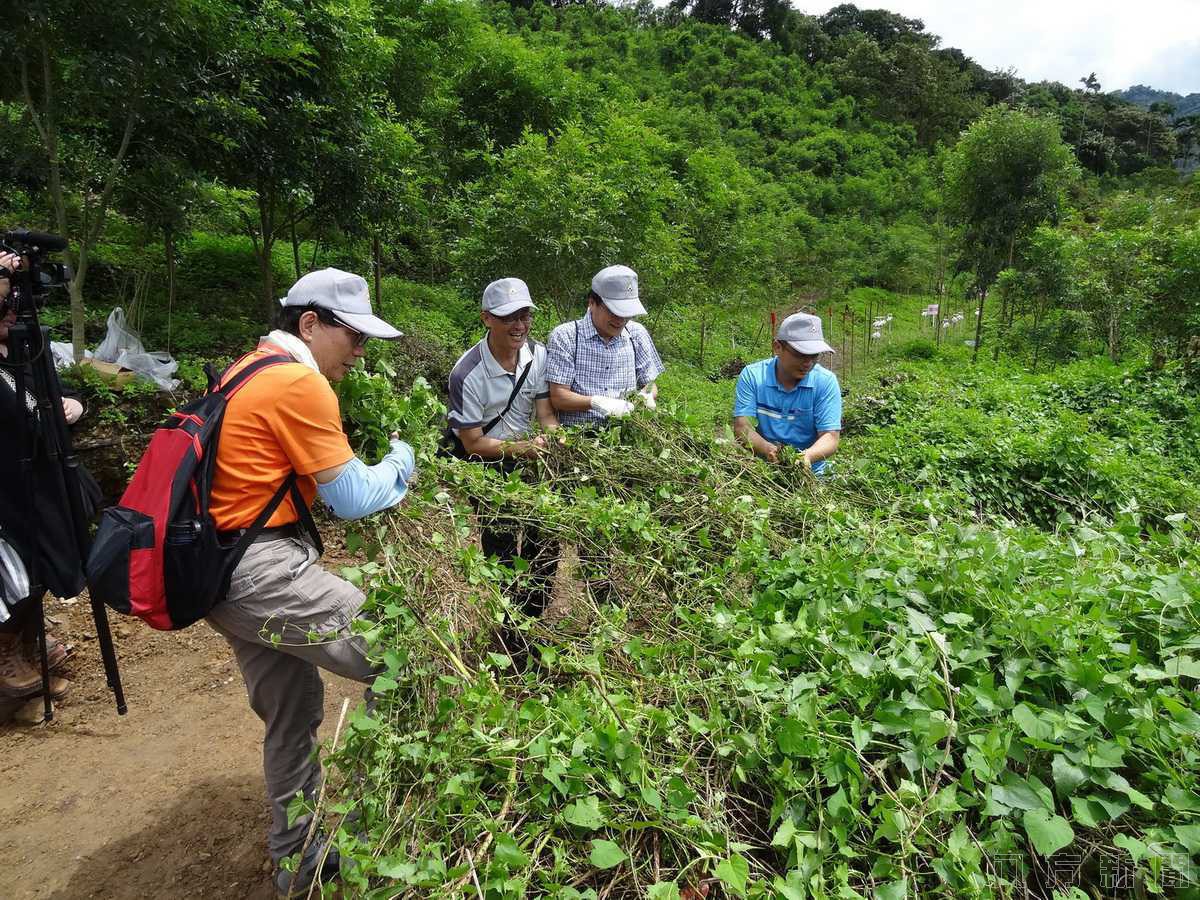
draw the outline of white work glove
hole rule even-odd
[[[595,411],[610,417],[621,417],[629,414],[634,409],[633,404],[626,400],[619,398],[613,398],[600,395],[590,397],[591,408]]]
[[[385,456],[395,461],[399,470],[399,480],[406,485],[411,477],[415,468],[415,455],[411,445],[397,438],[393,438],[389,442],[392,450]]]
[[[652,392],[652,388],[648,386],[638,392],[637,395],[643,402],[647,409],[653,411],[657,408],[656,400]]]

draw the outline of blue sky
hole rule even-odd
[[[1016,68],[1018,76],[1028,81],[1053,80],[1078,87],[1078,79],[1094,71],[1104,91],[1119,90],[1139,83],[1184,94],[1200,91],[1200,0],[1151,0],[1112,2],[1105,0],[1013,0],[973,2],[954,0],[862,0],[855,5],[865,9],[882,7],[924,21],[927,30],[942,37],[942,46],[956,46],[988,69]],[[805,13],[821,15],[837,3],[793,0],[793,5]]]

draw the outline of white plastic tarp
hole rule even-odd
[[[164,390],[174,390],[180,382],[173,376],[179,365],[168,352],[147,352],[139,336],[128,324],[122,307],[115,307],[109,315],[105,337],[92,354],[96,360],[113,363],[131,370],[141,377],[152,381]]]

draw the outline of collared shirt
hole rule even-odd
[[[297,485],[306,503],[311,504],[318,491],[314,473],[350,462],[355,457],[343,429],[338,398],[325,376],[296,361],[265,368],[244,384],[228,401],[221,428],[210,497],[210,512],[219,530],[248,529],[290,472],[298,474]],[[298,521],[300,513],[287,495],[266,525],[274,528]],[[260,357],[284,352],[266,341],[227,372],[227,378]]]
[[[532,341],[521,347],[515,372],[509,372],[493,357],[486,336],[459,358],[449,377],[449,423],[456,433],[464,428],[482,427],[501,414],[508,402],[517,380],[528,364],[529,372],[511,406],[501,420],[484,436],[502,440],[516,439],[530,432],[536,400],[549,397],[545,380],[546,347]]]
[[[616,337],[606,341],[595,328],[589,311],[583,318],[557,326],[551,333],[547,343],[546,382],[564,385],[574,392],[588,396],[624,397],[654,381],[665,369],[648,331],[638,322],[630,321]],[[563,426],[604,420],[606,416],[593,410],[581,412],[559,412],[559,421]]]
[[[820,432],[841,430],[842,404],[840,388],[836,375],[818,364],[790,391],[782,389],[776,378],[776,359],[772,357],[747,365],[742,371],[737,382],[733,415],[737,417],[753,417],[757,419],[757,430],[767,441],[791,445],[801,451],[813,446]],[[823,459],[812,467],[815,473],[822,472],[826,464]]]

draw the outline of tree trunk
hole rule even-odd
[[[271,326],[277,304],[274,295],[272,256],[273,241],[268,242],[264,240],[258,255],[263,306],[267,327]]]
[[[1038,366],[1042,339],[1040,331],[1040,326],[1045,306],[1045,302],[1039,302],[1035,310],[1033,334],[1034,346],[1034,351],[1032,367],[1032,371],[1036,374]]]
[[[1006,332],[1011,324],[1009,309],[1010,305],[1006,291],[1002,298],[1002,306],[998,320],[997,339],[993,347],[993,362],[997,361],[999,357],[1001,329]],[[1016,233],[1014,232],[1010,237],[1007,268],[1012,269],[1014,264],[1015,252],[1015,243]]]
[[[276,234],[274,185],[268,184],[264,185],[260,177],[257,198],[259,217],[259,234],[260,240],[255,242],[259,265],[261,294],[266,324],[269,328],[274,319],[276,305],[274,295],[273,264],[272,257]]]
[[[382,312],[383,308],[382,301],[381,276],[381,244],[378,232],[372,234],[372,257],[374,288],[374,300],[376,309]]]
[[[939,217],[939,221],[937,225],[938,243],[937,260],[934,278],[933,293],[940,301],[945,291],[946,251],[944,229]]]
[[[127,110],[121,142],[110,164],[98,196],[88,193],[81,197],[81,221],[75,251],[68,250],[66,256],[73,269],[73,276],[68,285],[72,330],[73,355],[76,361],[82,360],[85,346],[84,328],[86,319],[83,290],[88,269],[90,250],[102,234],[108,205],[130,143],[136,118],[133,106]],[[59,153],[59,139],[53,89],[53,65],[49,46],[43,38],[41,45],[44,104],[40,110],[33,97],[29,82],[27,61],[21,59],[21,81],[22,93],[29,113],[47,156],[50,191],[56,226],[61,236],[68,237],[68,227]]]
[[[289,203],[289,210],[291,215],[290,230],[290,237],[292,246],[295,277],[298,281],[302,274],[301,265],[300,247],[296,230],[296,218],[294,208]]]
[[[51,63],[48,46],[43,39],[42,44],[43,91],[45,107],[40,112],[34,100],[29,84],[27,61],[21,58],[21,78],[23,95],[33,123],[38,133],[47,156],[48,166],[48,178],[56,228],[60,236],[67,237],[66,207],[61,174],[61,163],[59,155],[59,137],[53,101],[53,83],[51,79]],[[68,250],[66,255],[74,274],[68,286],[72,327],[73,358],[78,362],[82,360],[85,345],[83,325],[85,321],[81,283],[77,284],[79,263],[72,251]]]
[[[164,231],[164,246],[167,278],[168,300],[167,341],[166,351],[170,353],[173,309],[176,292],[176,257],[174,228],[166,227]]]
[[[986,297],[986,289],[981,289],[979,293],[979,299],[977,311],[977,318],[974,343],[972,355],[972,365],[977,362],[978,353],[982,342],[982,333],[983,315]]]

